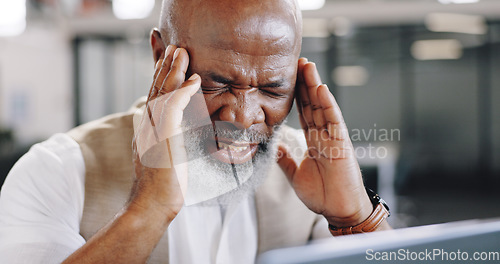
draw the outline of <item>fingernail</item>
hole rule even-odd
[[[322,87],[326,88],[327,91],[329,91],[329,89],[327,85],[326,84],[323,84],[319,86],[324,86]]]
[[[168,56],[172,51],[173,45],[168,45],[168,47],[167,47],[165,56]]]
[[[193,75],[192,74],[188,80],[192,80],[190,81],[195,80],[199,78],[199,75],[195,73]]]
[[[327,90],[328,92],[327,93],[329,97],[335,101],[335,98],[332,92],[331,92],[326,84],[321,85],[324,86]]]
[[[179,54],[180,52],[180,48],[177,48],[174,53],[173,59],[175,60]]]

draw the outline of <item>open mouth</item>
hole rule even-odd
[[[255,155],[259,147],[258,143],[241,141],[236,140],[227,138],[216,138],[208,141],[206,145],[208,151],[212,157],[222,162],[230,164],[242,164],[251,161]]]

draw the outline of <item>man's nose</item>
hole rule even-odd
[[[238,91],[233,91],[231,98],[222,108],[219,112],[220,121],[224,121],[232,123],[241,129],[246,129],[255,124],[261,123],[265,122],[265,115],[261,105],[258,99],[258,92]]]

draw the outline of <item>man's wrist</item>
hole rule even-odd
[[[375,208],[368,218],[359,224],[354,226],[344,227],[340,227],[329,225],[329,229],[332,235],[334,236],[347,235],[351,234],[372,232],[378,230],[382,224],[389,215],[387,208],[380,202]]]
[[[128,204],[127,209],[142,215],[152,215],[164,219],[169,222],[173,220],[181,209],[184,203],[184,200],[182,192],[177,180],[175,169],[171,168],[164,168],[160,169],[154,168],[142,167],[139,173],[140,175],[136,180],[132,188],[132,193]]]
[[[359,209],[353,213],[342,217],[335,216],[331,217],[326,217],[329,224],[333,226],[342,227],[354,226],[359,224],[369,217],[373,211],[374,207],[370,201],[366,193],[362,193],[364,194],[360,200],[362,202],[358,206]]]
[[[173,220],[176,217],[177,213],[165,206],[161,206],[155,203],[157,202],[139,201],[139,199],[134,199],[130,201],[125,209],[125,213],[129,215],[132,218],[139,218],[143,221],[152,224],[154,223],[160,227],[163,226],[168,226]]]
[[[374,192],[370,189],[366,188],[367,193],[371,204],[373,209],[371,213],[362,221],[357,220],[358,224],[350,224],[346,225],[345,222],[338,224],[338,222],[333,223],[329,220],[329,229],[332,235],[336,236],[343,235],[359,233],[372,232],[381,229],[390,229],[390,227],[385,220],[390,216],[389,208],[383,199],[382,199]]]

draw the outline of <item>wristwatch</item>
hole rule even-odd
[[[385,201],[377,194],[373,190],[366,188],[367,193],[374,207],[373,211],[369,217],[358,225],[347,227],[337,227],[329,224],[329,229],[332,235],[335,236],[346,235],[351,234],[372,232],[376,230],[385,219],[390,216],[390,211],[389,207]]]

